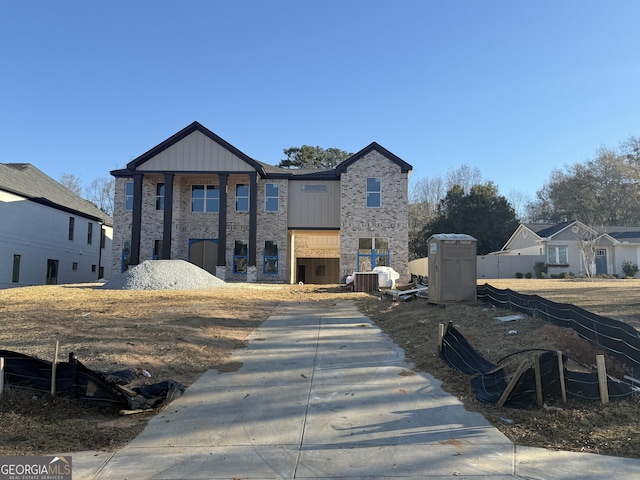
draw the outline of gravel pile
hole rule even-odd
[[[129,268],[129,269],[100,287],[104,289],[131,290],[181,290],[214,288],[226,285],[226,283],[197,266],[186,261],[180,260],[150,260]]]

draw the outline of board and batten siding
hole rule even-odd
[[[195,131],[186,137],[137,167],[137,171],[192,171],[196,172],[209,171],[246,172],[255,171],[255,168],[199,131]]]
[[[288,229],[303,229],[307,228],[320,229],[340,229],[340,181],[312,181],[290,181],[289,185],[288,206]]]

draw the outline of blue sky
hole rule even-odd
[[[632,135],[640,135],[640,4],[637,0],[494,1],[418,0],[226,1],[18,1],[0,3],[0,162],[30,162],[55,179],[72,172],[86,183],[122,166],[196,120],[256,160],[277,164],[285,148],[307,144],[356,152],[374,140],[414,166],[413,179],[441,175],[464,164],[476,167],[506,195],[514,189],[532,195],[548,180],[551,169],[591,159],[602,144],[613,148]]]

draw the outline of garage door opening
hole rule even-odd
[[[297,258],[296,263],[296,283],[302,282],[306,284],[335,284],[340,283],[339,262],[339,258]]]

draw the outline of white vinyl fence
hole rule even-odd
[[[515,278],[518,272],[524,275],[531,273],[532,277],[536,277],[533,267],[537,261],[546,262],[545,256],[535,255],[485,255],[483,256],[477,256],[477,278],[497,279],[498,278]],[[428,258],[422,258],[409,262],[409,270],[412,275],[428,277]]]

